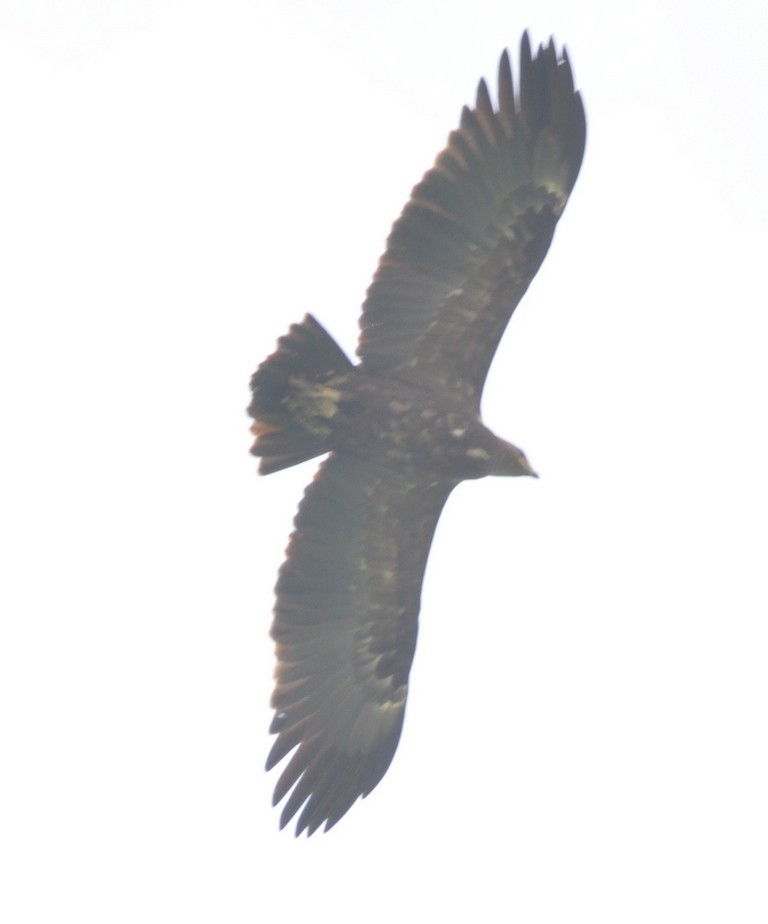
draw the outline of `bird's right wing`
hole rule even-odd
[[[493,106],[485,81],[480,81],[475,107],[463,110],[460,127],[450,135],[448,144],[414,190],[399,219],[395,222],[363,307],[358,351],[365,371],[446,392],[458,392],[478,409],[484,381],[502,333],[549,249],[554,230],[576,180],[584,152],[586,125],[581,98],[575,87],[566,52],[559,56],[552,41],[532,55],[527,33],[521,41],[519,93],[515,94],[508,53],[503,54],[499,68],[497,108]]]

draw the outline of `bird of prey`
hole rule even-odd
[[[292,327],[251,378],[252,453],[260,458],[259,471],[266,475],[328,452],[301,502],[278,579],[272,631],[277,659],[271,732],[277,736],[267,760],[268,770],[290,754],[274,791],[274,805],[288,796],[281,815],[281,828],[299,812],[296,833],[328,830],[379,783],[393,758],[403,723],[425,566],[437,521],[450,492],[462,481],[491,475],[536,476],[521,449],[497,437],[481,423],[480,400],[488,369],[505,327],[545,257],[581,166],[586,136],[585,114],[565,49],[559,54],[552,39],[532,53],[527,32],[521,40],[519,85],[515,89],[508,51],[500,59],[496,107],[483,80],[479,84],[474,108],[465,107],[457,130],[417,186],[393,227],[363,305],[356,366],[310,314]]]

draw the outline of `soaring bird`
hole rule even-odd
[[[282,828],[299,812],[296,834],[332,828],[359,798],[368,795],[384,776],[394,755],[403,725],[425,565],[438,519],[451,490],[462,481],[491,475],[536,476],[521,450],[496,436],[481,422],[480,401],[489,366],[508,321],[544,259],[580,169],[586,138],[585,114],[565,49],[559,54],[552,39],[533,54],[527,32],[521,39],[519,84],[516,92],[507,50],[500,58],[496,107],[483,80],[479,83],[474,108],[464,107],[459,126],[412,194],[392,229],[362,308],[356,366],[310,314],[292,327],[251,378],[252,453],[260,458],[259,472],[267,474],[328,453],[300,503],[285,560],[279,572],[272,629],[277,659],[271,732],[277,736],[267,760],[268,770],[290,755],[274,790],[275,806],[288,795],[279,823]]]

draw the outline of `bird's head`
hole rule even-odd
[[[517,446],[496,437],[491,467],[489,475],[508,476],[530,476],[538,479],[538,474],[533,470],[524,453]]]

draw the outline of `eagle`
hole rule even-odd
[[[271,731],[276,737],[267,760],[267,771],[289,756],[275,787],[273,805],[288,797],[279,820],[281,829],[298,813],[295,835],[333,826],[380,782],[392,761],[403,726],[425,566],[439,516],[452,490],[462,481],[487,476],[536,476],[522,450],[494,435],[481,421],[480,401],[488,369],[506,325],[544,259],[580,169],[586,138],[585,113],[565,48],[559,53],[552,38],[533,53],[527,31],[520,44],[519,83],[515,89],[508,50],[500,57],[496,106],[481,79],[473,108],[465,107],[443,151],[416,187],[392,229],[363,305],[355,365],[311,314],[292,326],[252,377],[249,409],[260,473],[268,474],[327,453],[301,502],[278,578],[272,630],[277,657]]]

